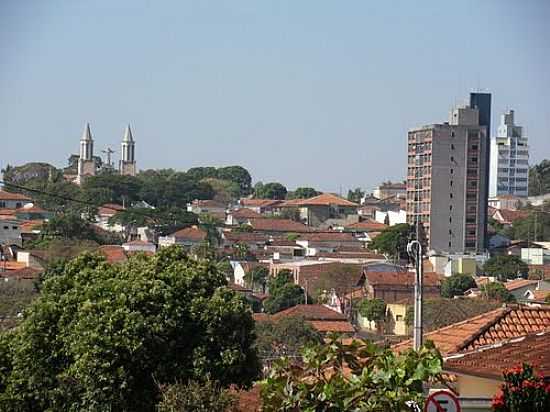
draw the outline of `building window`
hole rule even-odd
[[[6,203],[4,201],[0,201],[0,208],[4,208],[6,207]]]
[[[452,167],[450,170],[450,174],[452,175],[454,173],[454,169]]]
[[[4,226],[3,229],[5,230],[9,230],[9,226]]]
[[[453,199],[453,194],[451,193],[449,193],[451,199],[452,197]]]
[[[12,226],[13,231],[14,230],[17,230],[19,228],[16,226]]]
[[[454,156],[451,156],[450,159],[451,162],[454,162]]]
[[[454,150],[455,148],[454,144],[451,144],[451,150]]]
[[[450,185],[452,188],[453,184],[453,180],[450,180]]]
[[[22,207],[22,203],[18,202],[16,204],[16,208],[21,208]]]

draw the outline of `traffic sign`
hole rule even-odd
[[[433,393],[427,398],[424,410],[424,412],[461,412],[461,409],[459,400],[453,393],[444,390],[440,390]]]

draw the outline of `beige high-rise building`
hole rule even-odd
[[[450,254],[479,253],[485,251],[486,209],[488,182],[487,170],[488,132],[486,125],[480,125],[480,110],[467,106],[452,109],[448,123],[434,124],[410,130],[408,134],[407,212],[407,223],[414,225],[418,222],[422,235],[421,239],[427,251]]]

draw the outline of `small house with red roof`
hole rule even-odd
[[[289,207],[298,209],[300,218],[302,222],[309,226],[318,227],[329,220],[337,221],[338,220],[347,221],[350,216],[357,215],[358,204],[347,200],[330,193],[324,193],[308,199],[297,200],[280,205],[282,207]]]
[[[207,232],[195,225],[181,229],[167,236],[163,236],[159,237],[158,241],[159,247],[162,247],[174,245],[180,245],[186,248],[190,248],[194,246],[198,245],[207,240]]]

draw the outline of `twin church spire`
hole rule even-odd
[[[80,142],[80,149],[78,163],[78,170],[76,182],[80,184],[86,177],[95,175],[98,168],[97,160],[94,156],[94,142],[89,123],[86,123]],[[119,164],[119,172],[123,175],[135,176],[137,171],[135,157],[135,143],[130,125],[128,125],[125,130],[121,145],[121,158]],[[110,160],[110,154],[114,152],[109,149],[105,152],[107,153]]]

